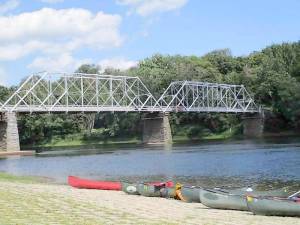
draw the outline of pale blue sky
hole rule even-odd
[[[113,66],[123,69],[136,64],[137,61],[156,53],[169,54],[195,55],[199,56],[216,49],[231,48],[233,55],[245,55],[263,48],[274,43],[297,41],[300,39],[300,1],[294,0],[264,0],[241,1],[235,0],[220,1],[214,0],[206,1],[192,0],[61,0],[0,0],[0,84],[12,85],[17,84],[24,77],[32,73],[44,70],[53,71],[72,71],[82,63],[92,63],[102,65],[102,67]]]

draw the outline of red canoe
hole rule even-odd
[[[69,176],[68,179],[68,184],[73,187],[79,188],[90,189],[109,190],[114,190],[118,191],[122,190],[122,186],[121,182],[101,181],[99,181],[84,179],[77,177],[73,176]],[[164,185],[167,187],[173,187],[174,185],[175,184],[171,181],[166,181],[168,182],[151,182],[147,184],[155,185],[159,186]]]
[[[73,176],[69,176],[68,179],[68,184],[73,187],[80,188],[91,189],[110,190],[115,190],[120,191],[121,189],[121,183],[119,182],[101,181],[96,181],[92,180],[84,179],[77,177]]]

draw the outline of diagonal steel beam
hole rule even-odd
[[[13,109],[10,109],[11,112],[15,110],[18,105],[23,101],[24,103],[24,99],[30,94],[28,93],[31,93],[34,88],[38,85],[41,80],[43,80],[46,75],[46,73],[38,79],[39,80],[35,82],[31,88],[30,86],[30,89],[26,91],[26,94],[22,96],[18,102],[18,103],[15,104],[12,108]],[[30,80],[26,80],[26,83],[23,83],[19,89],[20,91],[21,89],[21,88],[25,86],[25,84],[31,80],[33,79],[28,79]],[[9,100],[14,97],[14,94],[13,94],[11,98]],[[14,93],[17,94],[15,95],[17,95],[18,91]],[[33,78],[34,78],[34,76],[30,77]]]

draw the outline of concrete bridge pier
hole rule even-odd
[[[246,114],[246,115],[242,117],[243,131],[244,136],[248,138],[257,138],[262,137],[264,128],[264,114],[262,113],[257,113],[253,114]]]
[[[17,121],[16,113],[6,112],[8,113],[0,113],[0,151],[7,151],[11,152],[20,151],[19,134],[18,132]]]
[[[163,113],[159,112],[161,113],[148,113],[142,118],[143,122],[143,131],[142,140],[144,144],[165,144],[172,143],[172,136],[171,129],[169,121],[169,113]]]

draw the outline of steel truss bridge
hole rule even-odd
[[[43,113],[66,112],[102,112],[113,111],[130,112],[134,111],[141,112],[220,112],[243,113],[252,113],[259,112],[260,108],[255,104],[254,100],[243,85],[235,85],[211,83],[191,81],[173,81],[158,99],[154,97],[139,77],[118,76],[108,75],[90,74],[74,73],[70,74],[64,73],[50,73],[44,72],[29,76],[5,102],[0,104],[0,112],[13,112],[30,113],[39,112]]]

